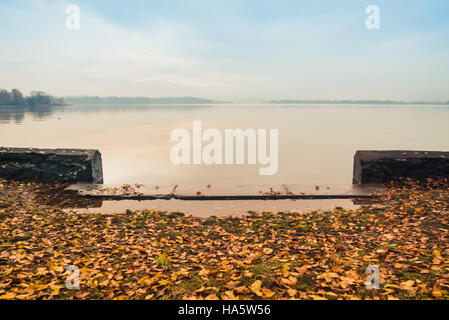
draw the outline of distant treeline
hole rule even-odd
[[[0,105],[23,106],[45,106],[64,105],[65,103],[62,98],[56,98],[43,92],[39,91],[33,91],[30,96],[24,96],[21,91],[17,89],[13,89],[9,92],[4,89],[0,89]]]
[[[168,97],[160,98],[138,97],[117,97],[113,96],[109,97],[89,96],[82,96],[78,97],[65,97],[64,99],[67,103],[72,104],[210,104],[217,103],[213,100],[191,97]]]
[[[407,102],[403,101],[383,100],[273,100],[268,103],[277,104],[352,104],[385,105],[449,105],[449,101],[445,102],[437,101],[417,101]]]

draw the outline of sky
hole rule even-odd
[[[18,88],[27,93],[33,90],[41,90],[57,96],[95,95],[104,96],[192,96],[238,102],[256,102],[277,99],[375,99],[449,101],[449,1],[445,0],[326,1],[272,0],[164,0],[135,0],[131,1],[99,0],[64,1],[52,0],[1,0],[0,8],[0,88]],[[77,5],[80,13],[80,30],[66,29],[67,5]],[[370,5],[379,6],[380,28],[372,30],[366,29],[366,8]]]

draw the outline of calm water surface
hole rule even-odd
[[[382,149],[449,150],[449,106],[403,106],[323,105],[235,105],[116,105],[74,106],[47,108],[0,107],[0,146],[16,147],[65,148],[98,148],[102,154],[105,180],[107,184],[132,183],[171,184],[281,184],[285,183],[306,184],[351,184],[354,152],[359,149]],[[191,132],[193,120],[201,120],[203,129],[216,128],[223,132],[225,128],[279,129],[279,168],[277,174],[263,177],[258,174],[259,165],[173,165],[169,158],[170,150],[174,143],[169,141],[171,130],[183,128]]]

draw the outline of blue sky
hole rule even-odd
[[[87,1],[1,0],[0,5],[0,37],[2,44],[0,55],[0,87],[10,89],[16,87],[28,92],[36,88],[57,95],[177,96],[192,95],[222,100],[255,101],[286,98],[293,99],[383,99],[410,100],[449,100],[449,1],[406,1],[331,1],[239,0],[130,1],[92,0]],[[66,30],[65,25],[65,9],[71,3],[80,8],[80,30]],[[367,5],[377,5],[380,10],[380,30],[367,30],[365,26]]]

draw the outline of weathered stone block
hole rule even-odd
[[[357,151],[354,157],[353,180],[353,184],[378,183],[383,183],[403,177],[418,179],[433,178],[449,178],[449,152],[425,151]]]
[[[56,182],[54,183],[68,182],[73,183],[78,182],[103,183],[102,161],[100,152],[98,150],[80,149],[52,149],[20,148],[2,148],[0,150],[0,177],[8,179],[21,180],[27,180],[45,182]]]

